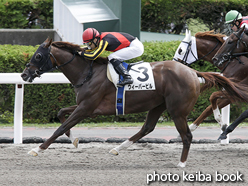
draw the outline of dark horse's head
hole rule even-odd
[[[243,27],[238,30],[238,31],[231,34],[228,38],[223,44],[212,59],[215,66],[216,65],[218,67],[222,66],[223,63],[237,56],[241,56],[239,55],[243,52],[247,52],[248,50],[248,46],[247,41],[248,43],[248,38],[246,34],[244,34],[244,28],[246,27]]]
[[[37,77],[46,72],[47,72],[53,68],[53,64],[50,58],[51,52],[50,54],[52,39],[47,39],[42,43],[32,57],[30,61],[26,66],[26,67],[21,75],[22,79],[25,81],[31,82]]]

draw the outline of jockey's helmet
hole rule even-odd
[[[94,40],[96,38],[100,36],[99,32],[94,28],[88,28],[83,32],[82,39],[83,39],[83,43],[87,43]]]
[[[225,23],[229,24],[230,23],[234,22],[240,19],[242,19],[242,14],[240,13],[236,10],[231,10],[226,14],[225,19]]]

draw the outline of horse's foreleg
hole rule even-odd
[[[64,134],[64,133],[68,131],[79,122],[85,118],[86,118],[87,114],[83,115],[82,113],[84,113],[80,107],[78,106],[65,122],[53,133],[53,135],[42,144],[38,147],[28,152],[28,154],[35,156],[37,156],[39,152],[44,150],[48,148],[50,145],[52,143],[60,136]]]
[[[78,106],[76,105],[72,106],[66,108],[62,108],[58,113],[58,117],[61,123],[64,123],[66,121],[66,117],[65,116],[72,113],[76,108]],[[71,130],[66,131],[65,133],[69,138],[74,146],[77,148],[78,148],[79,139],[78,138],[74,138],[72,134]]]
[[[227,138],[227,134],[231,133],[244,119],[248,118],[248,110],[247,110],[243,112],[232,124],[228,126],[225,130],[220,136],[218,139],[218,140],[222,140]]]
[[[166,108],[165,105],[161,105],[149,111],[147,115],[146,120],[140,131],[130,138],[122,143],[122,144],[111,150],[110,151],[109,153],[113,155],[118,155],[120,150],[125,149],[132,145],[132,144],[140,139],[154,130],[155,127],[159,118],[162,113]]]
[[[213,109],[211,104],[210,106],[207,107],[202,113],[189,127],[191,131],[191,132],[195,130],[204,120],[206,118],[212,114],[213,113]],[[224,97],[220,100],[219,100],[217,104],[218,108],[220,108],[220,109],[226,106],[231,103],[229,99],[225,99]]]
[[[184,167],[186,166],[186,162],[188,155],[190,147],[192,140],[192,135],[190,130],[187,124],[187,119],[186,117],[178,116],[177,117],[173,117],[173,120],[178,131],[182,139],[183,144],[183,148],[180,161],[178,165],[178,167]]]

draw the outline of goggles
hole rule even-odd
[[[85,43],[89,50],[91,50],[91,46],[93,42],[94,41],[90,41],[90,42]]]
[[[231,23],[229,24],[231,28],[235,26],[235,23]]]

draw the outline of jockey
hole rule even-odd
[[[230,24],[231,29],[236,32],[239,28],[244,27],[245,27],[245,31],[246,35],[248,32],[248,16],[242,17],[242,14],[235,10],[232,10],[228,12],[225,17],[225,22],[226,24]]]
[[[84,42],[87,46],[88,50],[84,52],[79,52],[80,55],[85,58],[90,60],[94,60],[102,54],[105,50],[114,52],[108,56],[108,61],[112,64],[117,73],[123,76],[124,80],[116,85],[121,87],[127,84],[132,84],[133,80],[129,73],[125,68],[122,63],[125,60],[133,59],[142,55],[144,51],[144,47],[142,43],[138,39],[131,35],[126,33],[120,32],[103,32],[100,34],[96,29],[92,28],[87,28],[83,33],[82,37]]]

